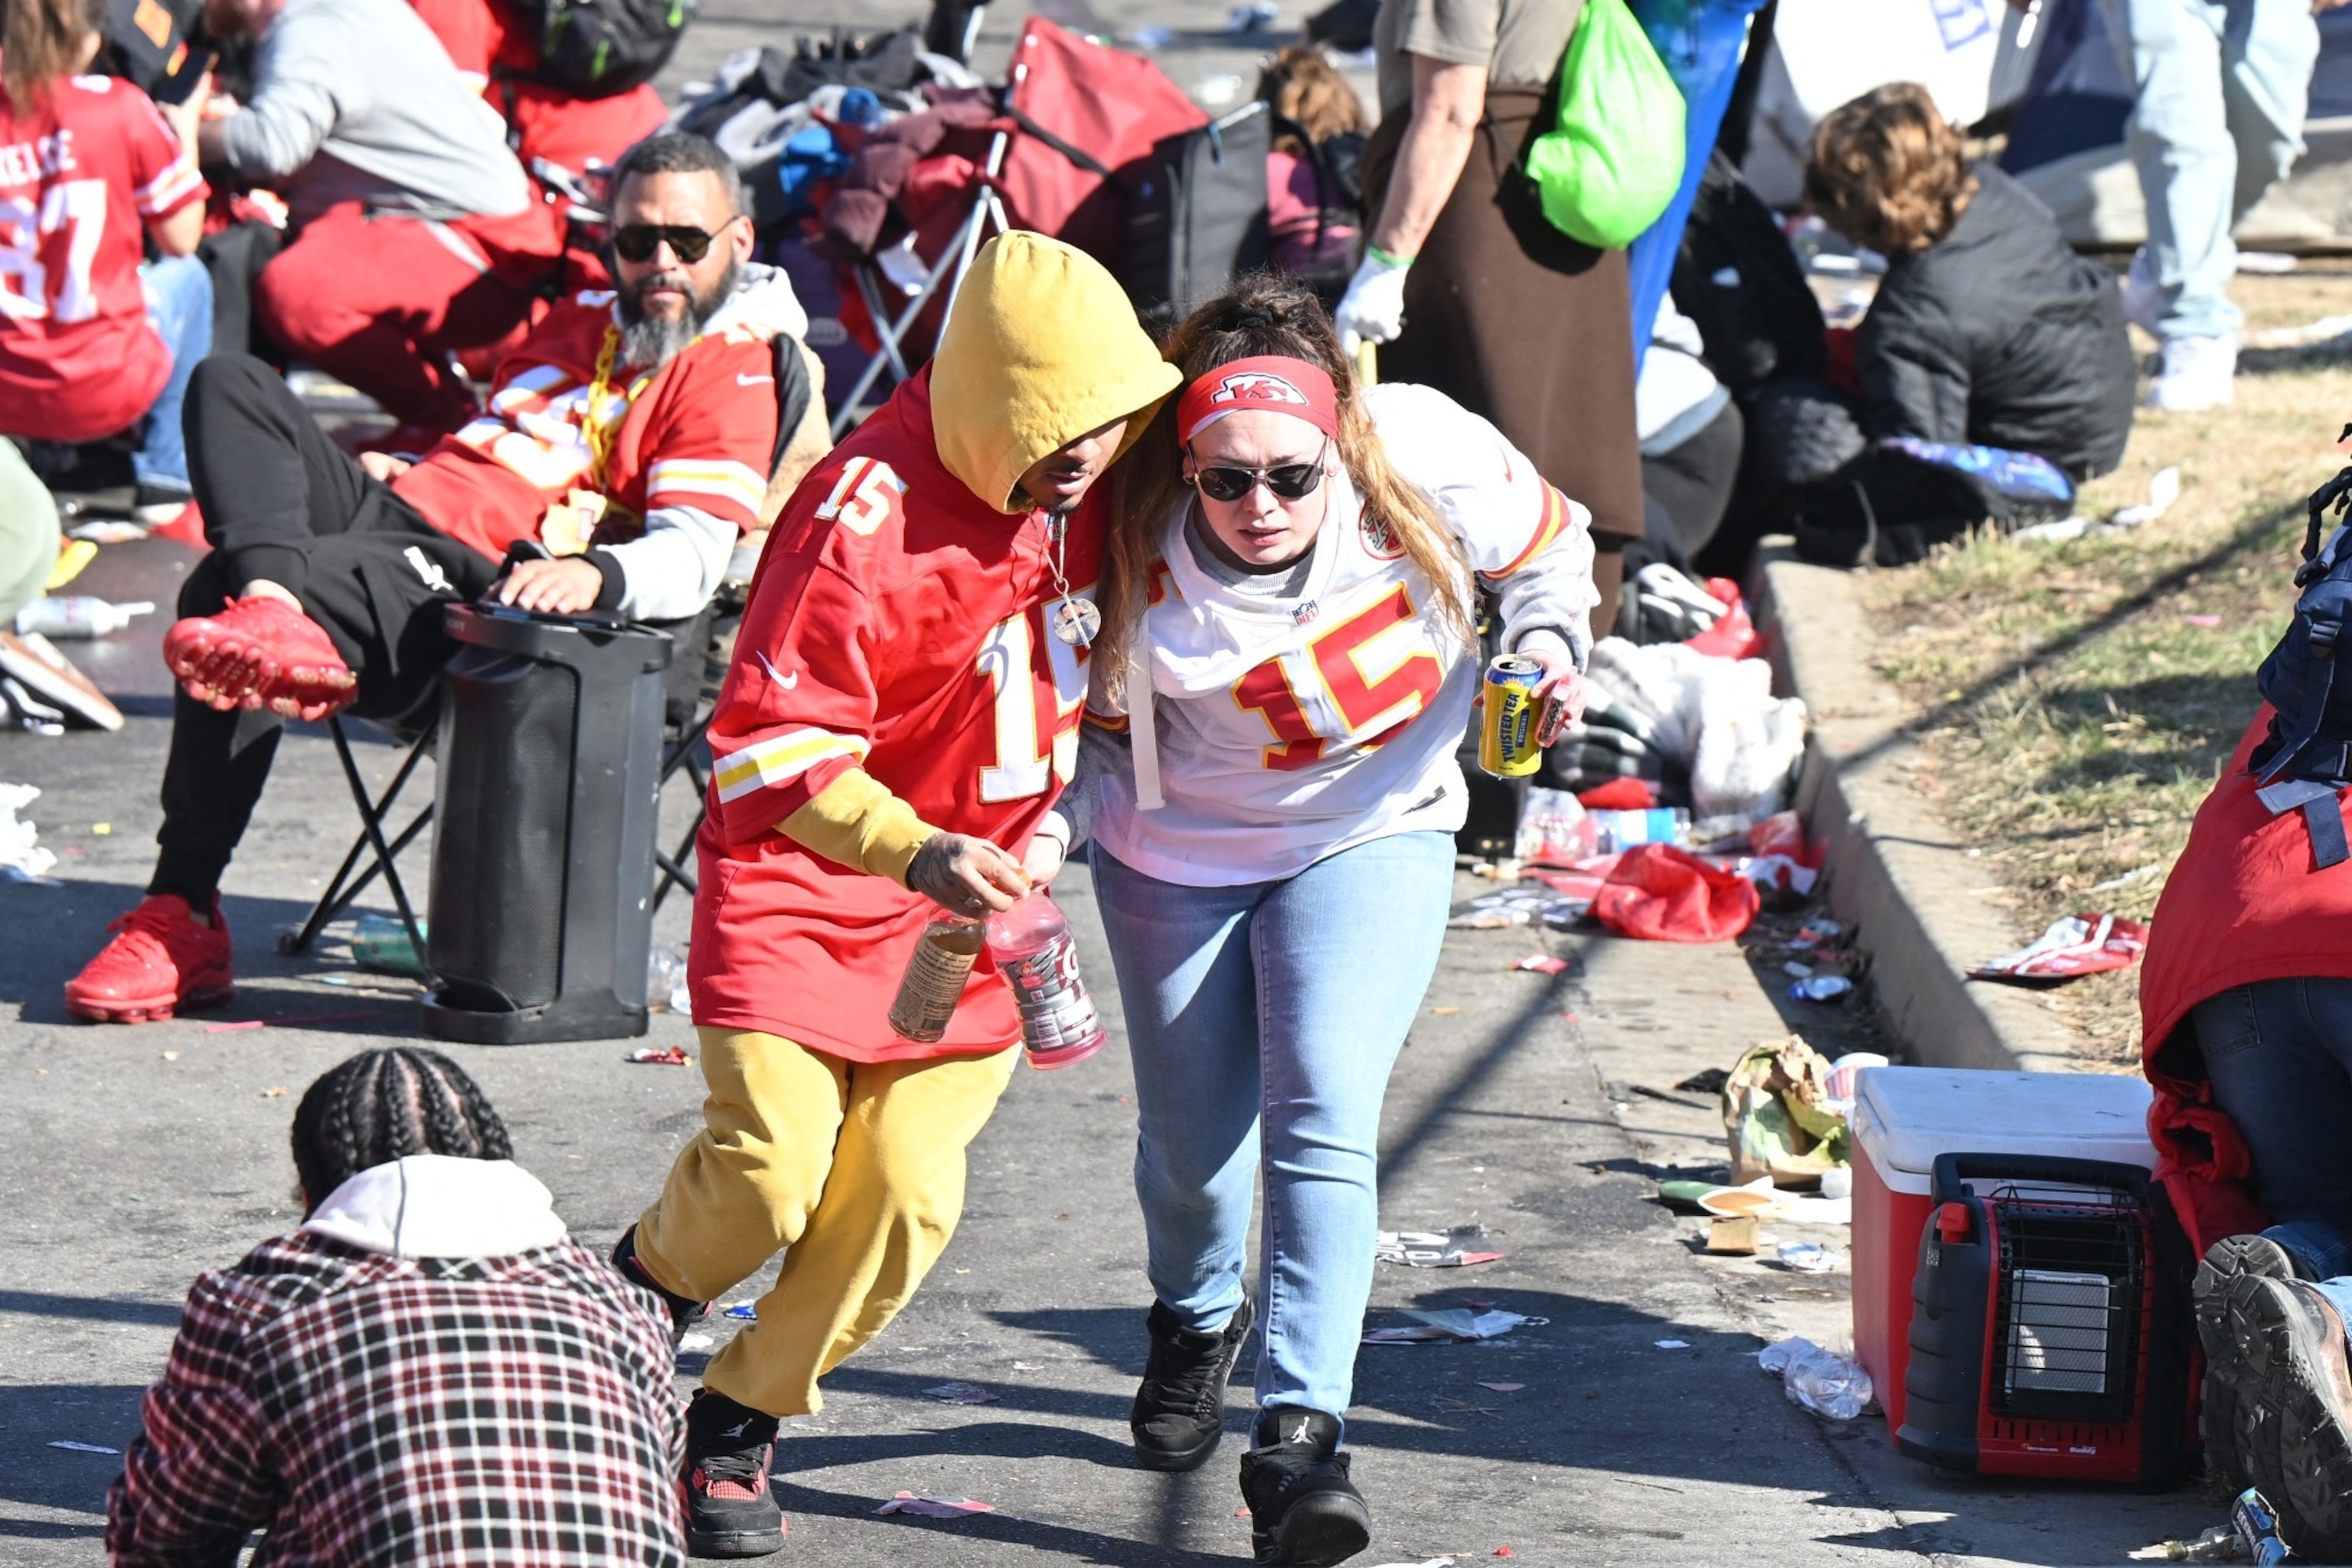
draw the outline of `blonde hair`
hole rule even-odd
[[[1948,235],[1979,186],[1958,132],[1945,120],[1924,86],[1899,81],[1880,87],[1833,110],[1814,130],[1804,181],[1806,201],[1830,226],[1864,246],[1893,256],[1925,249]]]
[[[1317,45],[1296,43],[1283,48],[1262,71],[1255,96],[1268,104],[1276,114],[1297,126],[1307,141],[1318,146],[1339,134],[1369,131],[1369,121],[1359,96]],[[1309,150],[1296,144],[1298,138],[1284,131],[1274,139],[1276,149],[1303,156]]]
[[[1470,647],[1475,637],[1470,564],[1462,545],[1443,521],[1432,499],[1404,479],[1389,460],[1327,314],[1312,291],[1292,279],[1267,272],[1245,276],[1223,296],[1195,310],[1171,333],[1162,353],[1190,381],[1232,361],[1264,355],[1287,356],[1317,364],[1331,377],[1337,395],[1339,428],[1333,445],[1361,504],[1364,521],[1383,528],[1434,587],[1433,618],[1440,637]],[[1170,516],[1188,499],[1175,416],[1178,399],[1171,396],[1116,472],[1113,516],[1098,600],[1105,624],[1094,647],[1094,665],[1112,697],[1122,699],[1131,642]]]
[[[100,30],[103,18],[100,0],[0,0],[0,82],[12,104],[23,110],[46,99],[56,83],[79,68],[89,33]]]

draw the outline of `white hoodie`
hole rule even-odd
[[[404,1157],[359,1172],[330,1194],[299,1229],[370,1252],[406,1258],[499,1257],[559,1245],[568,1240],[568,1230],[553,1211],[550,1189],[515,1163],[425,1154]]]

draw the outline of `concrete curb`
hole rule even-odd
[[[1868,961],[1878,1005],[1914,1062],[1936,1066],[2070,1071],[2082,1069],[2079,1045],[2030,991],[1966,980],[1967,968],[2016,944],[1992,898],[2000,889],[1910,783],[1917,751],[1898,699],[1871,668],[1872,633],[1854,574],[1801,563],[1785,540],[1772,540],[1759,551],[1748,589],[1757,623],[1768,634],[1777,688],[1806,700],[1812,728],[1797,805],[1811,836],[1826,845],[1827,899],[1832,917],[1847,924]]]

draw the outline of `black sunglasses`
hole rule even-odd
[[[1196,465],[1193,480],[1204,497],[1222,502],[1235,502],[1248,496],[1260,481],[1278,499],[1294,501],[1315,492],[1323,479],[1322,450],[1312,461],[1262,468]]]
[[[612,234],[612,247],[618,257],[635,264],[652,260],[659,245],[666,241],[679,261],[690,265],[702,261],[717,236],[692,226],[641,224],[620,227]]]

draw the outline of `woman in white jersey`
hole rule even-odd
[[[1149,1240],[1150,1357],[1131,1419],[1140,1464],[1189,1470],[1216,1446],[1225,1383],[1255,1313],[1242,1273],[1255,1179],[1265,1183],[1257,1426],[1240,1470],[1260,1563],[1337,1563],[1368,1543],[1370,1517],[1339,1446],[1375,1258],[1377,1128],[1388,1074],[1434,970],[1446,918],[1466,788],[1454,756],[1483,677],[1473,623],[1477,579],[1498,594],[1505,647],[1540,660],[1559,718],[1576,706],[1594,593],[1586,510],[1553,489],[1492,426],[1432,389],[1402,384],[1359,389],[1315,297],[1291,283],[1257,278],[1192,314],[1166,349],[1189,384],[1130,455],[1100,599],[1105,623],[1092,653],[1094,726],[1129,735],[1087,791],[1094,877],[1128,1018],[1141,1130],[1135,1173]]]

